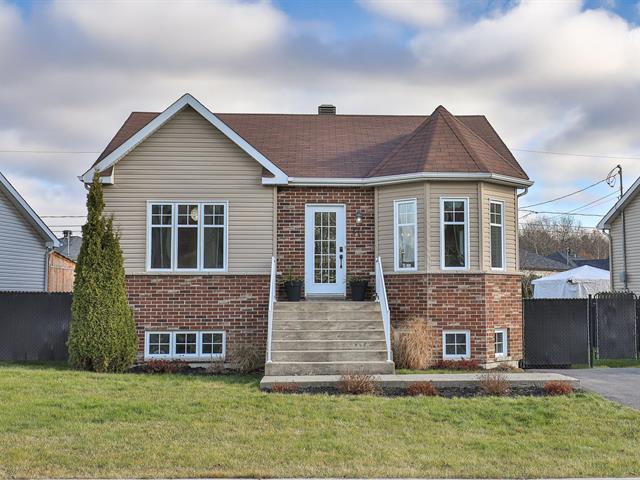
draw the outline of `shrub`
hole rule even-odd
[[[254,344],[239,344],[234,346],[231,356],[231,362],[239,373],[252,373],[262,369],[265,363],[264,349]]]
[[[381,390],[379,385],[373,376],[361,373],[353,373],[342,375],[338,384],[337,387],[340,393],[355,395],[374,395],[379,394]]]
[[[207,373],[213,375],[218,375],[224,373],[225,368],[224,367],[224,361],[213,361],[207,365],[206,370]]]
[[[573,393],[573,388],[570,383],[561,381],[549,381],[544,384],[544,390],[547,395],[555,396],[558,395],[567,395]]]
[[[479,388],[482,393],[486,395],[503,396],[510,394],[510,388],[505,376],[503,373],[495,371],[489,371],[482,374],[480,381]]]
[[[425,369],[429,363],[431,350],[431,334],[426,321],[422,319],[412,319],[409,322],[405,331],[400,332],[394,347],[394,360],[398,368],[417,370]]]
[[[411,396],[439,396],[439,391],[432,382],[419,382],[411,384],[407,387],[407,394]]]
[[[433,366],[434,369],[452,370],[468,370],[472,371],[481,369],[479,361],[474,359],[464,359],[460,360],[438,360]]]
[[[298,384],[292,383],[281,383],[272,385],[271,392],[273,393],[292,394],[299,393],[300,389]]]
[[[132,311],[128,304],[126,292],[123,259],[118,236],[114,230],[112,219],[104,219],[102,214],[104,206],[102,188],[97,172],[87,196],[87,223],[82,227],[83,239],[75,271],[74,292],[72,306],[72,317],[68,342],[69,362],[73,367],[101,372],[122,372],[131,367],[135,361],[137,349],[137,338]]]
[[[141,368],[143,372],[153,374],[170,373],[174,374],[188,371],[190,368],[188,363],[181,361],[155,360],[151,360],[144,363]]]

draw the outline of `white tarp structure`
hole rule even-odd
[[[551,275],[531,281],[534,286],[534,298],[585,298],[600,292],[606,292],[610,291],[610,275],[609,271],[589,266],[582,266],[577,268]]]

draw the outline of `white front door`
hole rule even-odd
[[[309,296],[318,295],[346,296],[346,262],[345,209],[344,205],[306,205],[305,216],[305,294]]]

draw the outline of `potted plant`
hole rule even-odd
[[[349,284],[351,288],[351,297],[353,301],[364,301],[365,299],[369,281],[368,277],[350,276],[349,279]]]
[[[301,277],[293,275],[292,271],[290,268],[285,278],[284,285],[288,302],[289,301],[294,302],[300,301],[301,298],[302,286],[303,283]]]

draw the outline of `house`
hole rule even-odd
[[[49,287],[49,291],[56,292],[73,292],[75,277],[75,270],[78,257],[82,243],[82,237],[73,235],[71,230],[63,230],[63,237],[59,239],[60,245],[53,250],[49,257],[49,273],[48,277]]]
[[[519,254],[519,265],[524,274],[538,276],[540,277],[571,269],[571,267],[567,265],[549,257],[543,256],[531,251],[520,249]]]
[[[638,196],[640,189],[640,177],[633,184],[607,213],[597,225],[599,229],[608,231],[610,242],[610,262],[611,288],[615,291],[631,291],[640,295],[640,243],[637,236],[640,231],[640,200]]]
[[[76,262],[78,258],[82,244],[82,237],[74,235],[71,230],[63,230],[63,237],[59,239],[61,245],[54,250],[59,253],[71,261]]]
[[[548,256],[548,258],[565,265],[571,269],[583,266],[589,266],[604,270],[609,270],[609,258],[599,259],[592,259],[583,257],[567,252],[557,251]]]
[[[7,179],[0,172],[0,291],[48,291],[48,273],[49,255],[52,248],[59,246],[59,241],[47,226],[20,195]]]
[[[188,93],[161,113],[133,112],[81,180],[88,184],[97,170],[104,187],[105,214],[112,215],[120,233],[129,299],[135,314],[140,341],[140,359],[178,358],[192,361],[231,358],[243,343],[266,351],[268,374],[334,373],[357,370],[373,373],[392,372],[391,324],[400,330],[408,319],[421,318],[428,322],[434,339],[433,358],[457,359],[472,358],[490,366],[500,361],[517,362],[522,356],[521,275],[518,268],[517,225],[518,196],[533,184],[484,116],[454,116],[440,105],[430,116],[364,115],[337,115],[334,106],[321,105],[317,115],[213,113]],[[369,277],[371,302],[323,301],[350,298],[349,276]],[[284,302],[283,274],[304,278],[304,302]]]

